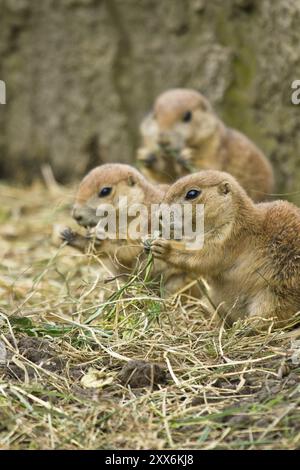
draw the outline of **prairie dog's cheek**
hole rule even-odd
[[[116,192],[113,201],[114,208],[118,208],[118,210],[126,210],[128,206],[134,204],[143,202],[144,198],[144,191],[138,185],[130,186],[126,183],[123,183],[118,186],[118,190]]]
[[[129,202],[130,204],[141,203],[144,201],[144,192],[142,188],[136,185],[136,186],[131,187],[128,196]]]
[[[186,143],[193,137],[195,130],[195,124],[192,122],[188,123],[184,124],[186,125],[181,125],[181,134],[184,141],[184,143]]]
[[[118,211],[122,210],[126,210],[128,205],[128,199],[127,195],[119,195],[115,197],[112,203],[115,209],[119,210]]]
[[[114,203],[114,196],[112,193],[111,195],[104,197],[99,197],[98,194],[95,198],[95,203],[98,207],[100,204],[105,205],[113,205]]]
[[[87,201],[87,205],[91,208],[95,209],[96,210],[99,205],[100,205],[102,201],[103,202],[97,195],[94,196]]]
[[[195,115],[195,118],[193,124],[193,131],[190,139],[198,140],[200,141],[213,135],[217,128],[217,124],[218,122],[216,117],[214,114],[206,112],[200,112]]]
[[[181,148],[184,146],[187,139],[189,135],[189,131],[188,127],[190,126],[185,126],[181,123],[177,123],[169,130],[168,134],[171,146],[171,147],[176,148]]]

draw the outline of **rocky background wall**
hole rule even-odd
[[[157,94],[170,87],[194,87],[206,94],[227,124],[242,130],[262,148],[275,165],[279,191],[300,192],[300,107],[291,103],[291,82],[300,77],[300,0],[0,0],[0,79],[7,83],[7,105],[0,105],[0,177],[28,182],[38,176],[44,163],[50,163],[56,178],[63,183],[81,177],[86,170],[100,162],[115,161],[134,162],[135,152],[139,142],[138,125]]]

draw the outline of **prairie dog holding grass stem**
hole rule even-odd
[[[192,204],[193,210],[197,204],[204,204],[204,247],[198,250],[186,249],[184,242],[173,244],[171,240],[157,239],[153,241],[151,247],[154,257],[159,260],[163,259],[172,267],[206,277],[211,289],[211,298],[221,317],[231,324],[239,318],[258,317],[263,320],[273,318],[276,324],[282,325],[300,310],[300,209],[287,201],[279,201],[255,204],[236,180],[230,175],[224,172],[208,170],[183,177],[173,184],[165,194],[164,202],[168,204]]]
[[[86,175],[79,186],[73,209],[73,216],[79,225],[88,228],[95,228],[99,222],[100,216],[97,211],[100,204],[109,204],[115,209],[117,218],[119,220],[121,210],[127,207],[121,207],[126,196],[126,203],[128,207],[134,204],[143,204],[148,210],[148,218],[152,204],[159,204],[163,198],[167,186],[153,185],[137,170],[129,165],[121,164],[105,164],[94,169]],[[139,261],[147,260],[141,239],[130,239],[130,234],[124,239],[99,238],[94,238],[96,256],[110,259],[114,266],[116,276],[132,272]],[[162,276],[165,292],[169,294],[177,292],[192,280],[188,275],[170,267],[164,263],[156,260],[151,271],[151,278]],[[83,252],[87,251],[91,244],[91,240],[67,228],[61,235],[63,240],[67,241],[69,245]]]
[[[143,173],[153,181],[164,183],[171,183],[180,177],[195,171],[210,169],[225,171],[233,175],[248,193],[254,201],[258,202],[266,199],[268,195],[274,191],[274,181],[272,167],[268,160],[252,141],[239,131],[227,127],[216,115],[207,99],[195,90],[185,89],[171,89],[158,96],[154,104],[153,112],[148,115],[141,124],[142,146],[138,151],[137,158]]]

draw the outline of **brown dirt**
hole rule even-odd
[[[127,363],[122,369],[118,376],[119,379],[122,385],[130,385],[131,388],[140,388],[147,387],[151,386],[152,388],[156,387],[160,384],[166,384],[167,380],[167,372],[158,364],[144,361],[134,360]]]

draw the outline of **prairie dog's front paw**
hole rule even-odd
[[[167,260],[165,259],[169,256],[171,249],[171,245],[169,240],[165,240],[165,239],[160,238],[152,241],[151,246],[151,251],[154,257],[160,259],[162,259]]]
[[[66,228],[60,232],[60,235],[61,239],[69,244],[73,244],[77,237],[76,231],[75,233],[72,229],[71,229],[68,227]]]

